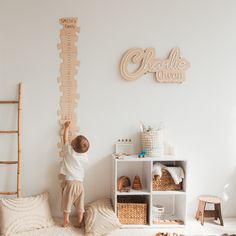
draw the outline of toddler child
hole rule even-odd
[[[62,180],[62,205],[61,205],[63,213],[64,219],[63,226],[66,227],[70,224],[69,215],[71,211],[72,205],[74,205],[76,209],[77,217],[77,221],[78,227],[80,227],[83,219],[84,209],[84,189],[83,185],[84,173],[84,166],[87,164],[88,160],[86,151],[87,152],[89,148],[89,141],[84,136],[80,135],[75,137],[72,141],[70,145],[68,141],[68,136],[70,121],[66,121],[64,125],[64,129],[63,140],[64,144],[65,154],[61,163],[60,174],[59,178]]]

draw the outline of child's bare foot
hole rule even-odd
[[[68,227],[70,224],[70,222],[68,221],[64,221],[62,225],[62,227]]]
[[[64,227],[68,227],[70,225],[69,214],[70,213],[64,212],[63,217],[64,215],[63,222],[62,226]]]
[[[74,227],[79,228],[81,228],[85,226],[85,223],[83,219],[82,221],[76,222],[76,225],[75,223]]]
[[[74,227],[79,228],[81,228],[84,224],[84,217],[83,219],[84,213],[78,213],[77,218],[76,226]]]
[[[81,224],[77,224],[73,226],[76,228],[81,228],[83,226]]]

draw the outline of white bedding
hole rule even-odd
[[[65,228],[61,227],[62,219],[54,218],[56,225],[51,227],[40,229],[32,231],[25,232],[23,233],[13,234],[10,236],[63,236],[84,235],[84,229],[80,229],[70,226],[72,227]]]

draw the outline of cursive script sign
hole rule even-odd
[[[155,48],[149,48],[145,50],[138,48],[132,48],[127,51],[122,58],[120,64],[120,72],[123,78],[130,81],[135,80],[139,78],[145,74],[149,72],[155,73],[156,81],[163,83],[182,83],[185,79],[185,71],[190,67],[190,63],[185,59],[180,56],[180,49],[176,48],[172,49],[168,58],[163,60],[155,58]],[[131,70],[129,68],[130,64],[135,64],[135,69]]]

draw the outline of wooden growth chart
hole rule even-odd
[[[77,93],[77,82],[75,78],[77,71],[77,67],[79,66],[79,62],[77,59],[77,44],[79,29],[77,25],[78,18],[72,17],[70,18],[63,18],[59,20],[60,24],[64,27],[60,31],[60,42],[58,45],[58,49],[61,50],[60,57],[62,59],[60,67],[60,76],[58,77],[58,81],[61,94],[60,101],[60,110],[58,111],[60,128],[60,142],[58,143],[58,147],[60,150],[60,156],[62,157],[64,156],[63,143],[63,139],[64,123],[69,120],[71,121],[70,125],[69,140],[70,142],[76,135],[79,130],[76,124],[76,112],[77,100],[79,99],[79,95]]]

